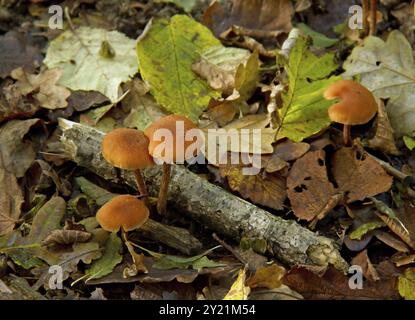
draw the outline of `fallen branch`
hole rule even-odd
[[[276,216],[250,203],[199,177],[182,166],[173,166],[168,197],[169,203],[177,209],[210,229],[231,239],[237,241],[243,237],[252,238],[260,238],[267,241],[270,252],[283,262],[289,265],[304,264],[323,265],[332,264],[337,268],[344,271],[347,269],[347,264],[341,256],[334,241],[328,238],[320,236],[301,226],[293,220],[286,220]],[[85,167],[108,180],[116,180],[116,172],[102,157],[100,149],[103,133],[90,127],[60,118],[59,123],[62,133],[61,141],[68,157],[80,166]],[[144,176],[152,196],[157,195],[162,171],[160,165],[144,171]],[[131,187],[135,187],[134,176],[129,172],[124,171],[122,174],[125,180]]]

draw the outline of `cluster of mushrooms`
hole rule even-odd
[[[182,160],[188,161],[196,155],[186,153],[188,147],[194,140],[186,141],[186,133],[192,129],[197,129],[196,125],[186,117],[178,115],[169,115],[158,120],[151,124],[144,132],[139,130],[124,128],[115,129],[105,136],[102,143],[102,153],[107,162],[116,168],[133,171],[140,196],[126,195],[116,196],[99,209],[96,218],[103,229],[112,232],[118,232],[120,228],[126,241],[126,233],[139,228],[148,220],[150,213],[150,207],[147,189],[141,170],[154,166],[157,162],[163,166],[163,172],[157,204],[157,210],[160,215],[166,215],[166,207],[168,187],[170,177],[171,165]],[[172,144],[165,144],[158,134],[158,130],[168,130],[172,138]],[[163,152],[156,152],[158,146],[163,143]],[[176,124],[181,121],[180,127]]]
[[[120,169],[133,171],[141,199],[132,195],[121,195],[114,198],[104,205],[97,213],[96,218],[103,229],[112,232],[117,232],[121,229],[126,241],[126,233],[139,228],[148,220],[150,212],[147,188],[142,175],[141,170],[154,166],[156,162],[163,166],[163,172],[157,204],[157,210],[160,215],[166,215],[167,192],[170,177],[171,165],[179,159],[187,161],[196,156],[185,151],[194,141],[186,141],[186,134],[189,130],[197,129],[196,125],[184,116],[176,115],[169,115],[154,122],[143,132],[139,130],[123,128],[113,130],[104,137],[102,145],[102,153],[105,159],[113,166]],[[324,98],[330,100],[336,99],[341,100],[328,108],[328,115],[332,121],[343,124],[343,135],[345,147],[350,145],[350,127],[367,123],[375,116],[379,107],[373,95],[368,89],[356,82],[349,80],[340,80],[330,85],[324,92]],[[160,144],[164,143],[156,133],[161,129],[169,131],[173,140],[169,147],[164,146],[163,152],[159,154],[155,151]],[[177,127],[179,121],[183,124]]]

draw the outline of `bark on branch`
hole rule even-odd
[[[322,265],[333,264],[336,268],[345,271],[348,265],[341,256],[335,242],[328,238],[320,236],[291,220],[286,220],[276,216],[250,203],[199,177],[182,166],[172,166],[172,172],[168,197],[169,204],[190,217],[214,231],[236,241],[244,237],[265,239],[272,254],[288,265],[305,264]],[[101,144],[103,133],[90,127],[66,120],[60,119],[59,125],[63,132],[61,140],[68,157],[79,165],[87,168],[108,180],[115,180],[116,176],[115,170],[101,157]],[[161,166],[156,166],[143,172],[151,195],[157,196],[161,177]],[[128,184],[135,188],[135,182],[133,174],[129,172],[122,172],[123,176]]]

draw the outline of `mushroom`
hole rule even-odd
[[[164,215],[166,212],[167,195],[171,169],[171,164],[176,163],[182,164],[187,161],[195,157],[200,147],[199,143],[199,130],[195,124],[186,117],[178,115],[171,115],[160,118],[145,129],[144,133],[150,140],[148,150],[153,157],[156,163],[163,164],[163,173],[161,182],[157,207],[159,214]],[[188,139],[192,136],[192,140]],[[196,143],[194,140],[196,137]]]
[[[350,137],[350,129],[351,125],[357,125],[364,124],[371,120],[377,112],[378,106],[373,94],[366,88],[359,83],[349,80],[340,80],[330,85],[324,92],[324,99],[331,100],[337,98],[341,100],[341,101],[331,106],[328,110],[328,115],[332,121],[343,124],[343,135],[345,146],[349,145]]]
[[[125,128],[120,128],[112,131],[105,136],[102,143],[102,153],[107,162],[117,168],[128,170],[132,170],[134,173],[140,195],[144,197],[145,204],[149,206],[147,195],[147,188],[141,173],[141,169],[145,169],[154,165],[154,162],[148,151],[149,140],[142,131]]]
[[[119,195],[109,201],[99,209],[96,215],[96,218],[101,227],[105,230],[111,232],[117,232],[121,229],[125,240],[126,238],[126,232],[134,230],[142,226],[149,218],[149,210],[144,202],[131,195]]]

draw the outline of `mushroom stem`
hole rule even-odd
[[[377,0],[371,0],[370,15],[370,28],[369,35],[375,35],[376,31],[377,19]]]
[[[350,133],[351,125],[344,124],[343,131],[343,137],[345,146],[349,146],[350,142]]]
[[[369,0],[362,0],[362,4],[363,24],[364,35],[366,36],[368,34],[369,30],[368,18],[369,4]]]
[[[121,229],[121,237],[124,242],[128,242],[128,236],[126,231],[122,228]]]
[[[140,169],[136,169],[138,170],[134,170],[134,174],[139,192],[142,197],[143,195],[143,200],[145,204],[149,209],[150,207],[150,206],[148,198],[148,193],[147,188]]]
[[[168,187],[170,179],[171,165],[166,163],[163,163],[163,171],[158,200],[157,205],[157,209],[159,214],[161,215],[165,215],[166,213]]]

